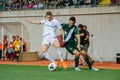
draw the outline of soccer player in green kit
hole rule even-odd
[[[69,22],[68,24],[62,24],[62,27],[64,31],[64,37],[62,34],[63,40],[63,44],[64,42],[65,47],[69,53],[72,53],[70,54],[75,55],[75,60],[74,58],[75,62],[75,69],[76,71],[80,71],[78,64],[79,64],[79,56],[82,55],[83,55],[84,59],[88,65],[89,69],[92,70],[98,71],[98,69],[96,68],[92,68],[92,64],[91,63],[92,59],[90,57],[86,52],[82,46],[80,46],[80,37],[78,29],[75,25],[76,21],[76,18],[74,17],[70,17]]]

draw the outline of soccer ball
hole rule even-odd
[[[48,65],[48,69],[51,71],[53,71],[57,69],[57,65],[55,63],[51,63]]]

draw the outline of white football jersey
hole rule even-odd
[[[43,20],[41,20],[41,24],[45,25],[44,26],[43,32],[43,36],[51,34],[49,35],[55,35],[56,30],[57,28],[60,29],[62,28],[61,24],[58,22],[60,21],[58,21],[55,19],[54,19],[50,21],[49,21],[45,19]]]

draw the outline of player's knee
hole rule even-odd
[[[47,51],[49,47],[48,45],[42,45],[41,52],[42,50],[42,53],[48,52]]]
[[[60,45],[58,44],[53,45],[57,48],[60,48]]]
[[[43,54],[48,51],[44,49],[42,49],[41,53],[42,51],[42,55]]]
[[[80,53],[76,50],[73,52],[75,56],[80,56]]]
[[[84,50],[83,49],[80,53],[83,55],[86,55],[86,51]]]

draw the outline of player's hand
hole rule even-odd
[[[79,51],[81,50],[80,45],[78,43],[77,47]]]
[[[65,43],[65,41],[66,40],[62,39],[62,42]]]

